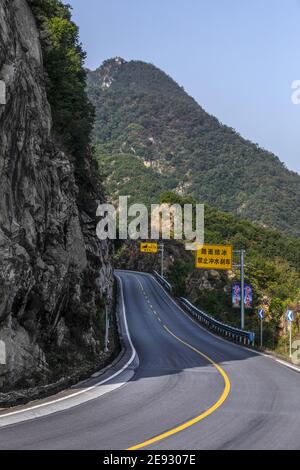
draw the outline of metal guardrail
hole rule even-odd
[[[171,284],[156,271],[154,271],[154,275],[158,282],[171,293],[173,292],[173,288]]]
[[[215,332],[216,333],[234,341],[247,345],[251,345],[254,346],[255,338],[255,333],[246,331],[230,326],[219,321],[202,311],[195,307],[191,302],[184,298],[179,299],[181,300],[187,310],[191,313],[193,317],[207,328]],[[171,293],[173,293],[173,288],[171,284],[164,278],[158,273],[154,270],[154,275],[157,280],[165,289]]]
[[[215,319],[197,308],[186,299],[181,297],[181,301],[185,307],[200,323],[204,324],[206,328],[212,330],[216,333],[224,336],[232,340],[242,343],[246,345],[250,345],[254,346],[255,338],[255,333],[242,330],[232,327],[221,322]]]

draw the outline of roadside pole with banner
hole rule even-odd
[[[292,357],[292,324],[294,320],[294,313],[292,310],[288,310],[286,314],[287,322],[288,320],[289,336],[289,349],[290,353],[289,355],[291,359]]]
[[[244,330],[245,326],[245,297],[247,300],[247,296],[245,296],[245,287],[246,287],[247,292],[251,293],[251,303],[252,301],[252,295],[253,293],[252,286],[248,285],[245,286],[245,258],[246,251],[244,249],[240,250],[235,250],[234,253],[239,255],[240,257],[240,264],[235,264],[234,266],[238,268],[240,268],[240,299],[241,321],[241,329]]]
[[[261,323],[261,329],[260,342],[260,346],[262,350],[263,347],[263,324],[265,313],[263,309],[260,309],[258,313],[259,318]]]

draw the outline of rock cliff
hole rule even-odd
[[[51,110],[47,99],[39,32],[28,2],[24,0],[0,0],[0,80],[6,84],[6,105],[0,105],[0,338],[6,345],[6,365],[0,365],[0,390],[4,391],[20,387],[27,387],[51,381],[59,371],[98,363],[103,345],[103,319],[104,303],[110,301],[112,294],[112,268],[110,258],[110,246],[96,238],[94,214],[94,200],[89,211],[78,206],[77,199],[78,189],[70,156],[65,154],[57,145],[52,135]],[[103,200],[101,188],[97,200]]]

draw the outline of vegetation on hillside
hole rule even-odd
[[[254,301],[253,310],[246,313],[246,325],[249,329],[258,330],[257,309],[263,307],[267,313],[266,330],[266,341],[270,347],[281,345],[285,330],[285,313],[287,309],[291,308],[298,312],[300,307],[300,239],[293,239],[285,236],[274,230],[264,229],[247,221],[219,211],[205,205],[205,243],[227,243],[232,244],[235,250],[246,249],[246,281],[254,286]],[[211,283],[211,289],[192,289],[188,286],[197,285],[197,280],[203,271],[196,270],[193,263],[182,263],[179,259],[170,270],[170,278],[178,287],[184,285],[186,293],[190,295],[199,306],[222,320],[235,325],[239,326],[239,312],[232,308],[231,301],[231,285],[241,277],[238,267],[233,273],[222,274],[218,277],[206,274]],[[162,202],[175,203],[197,203],[189,198],[185,199],[171,193],[166,193],[161,196]],[[295,332],[299,332],[299,315],[296,316]],[[238,256],[234,262],[239,263]]]
[[[287,170],[275,155],[244,139],[232,129],[223,125],[215,118],[209,115],[169,77],[152,65],[137,61],[126,62],[119,59],[105,62],[102,68],[88,74],[88,93],[96,109],[96,121],[94,131],[94,141],[100,146],[99,158],[106,158],[105,163],[113,162],[110,168],[109,186],[116,195],[126,192],[136,199],[142,165],[148,170],[143,172],[143,192],[145,200],[157,202],[162,186],[175,191],[180,194],[193,196],[197,200],[204,201],[221,210],[241,215],[265,226],[279,229],[294,237],[300,235],[300,176]],[[140,169],[137,174],[127,172],[129,166]],[[153,192],[154,180],[156,187]]]
[[[107,155],[101,145],[95,146],[95,153],[99,166],[100,172],[105,180],[107,193],[113,201],[118,196],[126,196],[130,195],[130,202],[142,202],[148,206],[153,202],[159,201],[159,195],[164,191],[172,188],[168,178],[163,175],[157,180],[156,174],[151,168],[147,168],[138,158],[129,154],[117,154]]]
[[[30,0],[31,6],[37,20],[41,36],[45,71],[47,76],[47,94],[52,113],[54,129],[57,137],[61,142],[74,164],[76,180],[80,191],[78,202],[89,201],[91,191],[97,192],[97,170],[92,158],[90,146],[91,142],[91,134],[94,122],[94,108],[87,97],[86,88],[86,71],[83,66],[86,55],[79,40],[79,27],[71,20],[71,6],[63,4],[60,0]]]

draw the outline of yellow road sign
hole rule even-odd
[[[156,243],[141,243],[140,246],[140,251],[146,253],[157,253],[158,251],[158,244]]]
[[[196,268],[210,270],[208,269],[221,270],[231,270],[233,265],[233,251],[231,245],[205,245],[200,248],[196,251]]]

